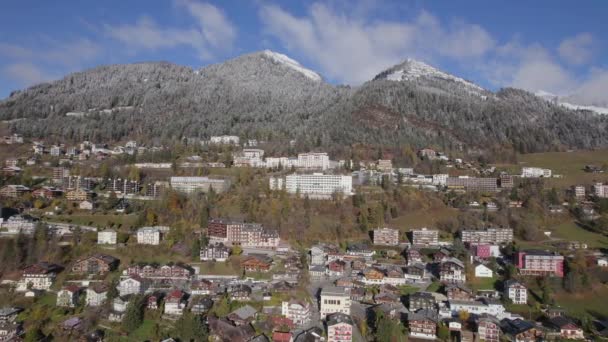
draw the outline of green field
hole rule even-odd
[[[48,222],[57,222],[70,223],[88,226],[100,227],[101,228],[113,226],[116,228],[120,227],[122,229],[130,229],[134,227],[138,218],[136,214],[131,214],[127,215],[121,214],[80,214],[76,213],[72,215],[63,215],[53,216],[48,218]]]
[[[608,286],[602,284],[602,287],[596,290],[588,291],[583,294],[576,294],[560,293],[555,296],[557,304],[568,310],[569,312],[577,314],[588,313],[600,318],[605,319],[608,317],[608,305],[606,305],[606,300],[608,297]]]
[[[579,241],[587,244],[591,248],[608,248],[608,237],[585,229],[579,226],[573,221],[569,221],[553,226],[549,229],[553,231],[553,237],[563,239],[567,241]]]
[[[477,278],[473,277],[475,278],[468,280],[468,284],[472,289],[477,290],[490,290],[495,289],[495,285],[494,285],[497,280],[497,278],[496,277],[486,278]]]
[[[591,151],[551,152],[518,155],[518,165],[509,165],[499,164],[498,167],[503,168],[514,174],[520,174],[521,170],[523,166],[548,168],[552,170],[554,175],[562,175],[562,178],[555,178],[547,179],[547,186],[551,187],[566,188],[575,184],[592,184],[597,181],[602,182],[608,181],[608,173],[599,174],[587,173],[583,171],[584,165],[595,165],[601,167],[608,162],[608,150],[595,150]]]

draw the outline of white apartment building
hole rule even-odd
[[[225,135],[221,135],[223,136],[211,136],[209,142],[210,144],[237,145],[240,143],[240,138],[237,136]]]
[[[507,280],[504,284],[504,296],[508,298],[515,304],[527,304],[527,289],[524,285],[519,282],[515,280]]]
[[[161,240],[161,235],[165,232],[169,232],[169,227],[157,226],[153,227],[143,227],[137,230],[137,243],[140,244],[155,245],[159,245]]]
[[[438,238],[439,234],[438,230],[430,230],[425,227],[420,229],[411,229],[412,237],[412,244],[418,246],[437,246],[439,243]]]
[[[550,178],[552,175],[552,170],[548,169],[541,168],[535,167],[523,167],[521,177],[524,178],[541,178],[539,177]]]
[[[325,319],[327,315],[334,313],[342,313],[350,316],[351,304],[350,292],[349,289],[340,287],[329,286],[322,289],[320,299],[320,311],[321,319]]]
[[[6,229],[8,235],[16,235],[21,234],[30,235],[34,234],[36,223],[32,220],[20,215],[15,215],[8,218],[8,220],[4,221],[0,217],[0,228]]]
[[[513,228],[498,228],[488,227],[488,228],[477,230],[463,230],[461,234],[461,239],[463,243],[480,243],[497,244],[508,243],[513,241]]]
[[[98,244],[109,244],[113,245],[117,243],[117,232],[113,230],[109,229],[106,229],[106,230],[98,232]]]
[[[576,198],[584,198],[586,194],[586,191],[585,186],[581,185],[576,185],[578,186],[574,186],[573,190]]]
[[[141,277],[137,276],[131,276],[121,280],[117,288],[120,296],[123,296],[131,294],[142,294],[145,290],[144,281]]]
[[[292,300],[290,301],[282,301],[282,315],[291,320],[298,326],[303,326],[309,323],[311,319],[311,304],[299,301]]]
[[[436,174],[432,175],[432,183],[433,185],[442,186],[446,186],[447,184],[448,174]]]
[[[330,168],[330,163],[328,154],[324,152],[311,152],[307,153],[302,153],[298,154],[298,160],[297,167],[307,169],[313,169],[326,170]]]
[[[594,194],[595,196],[599,198],[608,198],[608,185],[606,185],[601,183],[597,183],[593,186]]]
[[[485,299],[484,301],[471,301],[453,300],[449,301],[450,309],[453,315],[458,315],[458,313],[462,311],[466,311],[471,314],[479,315],[486,314],[497,317],[499,319],[505,318],[505,316],[510,315],[506,311],[505,307],[498,301]]]
[[[293,194],[299,193],[302,196],[308,196],[312,198],[330,198],[335,193],[340,193],[346,196],[352,195],[352,176],[336,175],[325,175],[321,173],[315,173],[311,174],[296,174],[288,175],[285,179],[284,185],[287,192]]]
[[[207,177],[170,177],[170,183],[171,187],[176,191],[186,193],[203,192],[207,192],[213,189],[217,193],[223,192],[227,190],[230,186],[230,182],[226,179],[214,179]]]
[[[276,169],[281,167],[284,169],[289,169],[298,165],[298,159],[296,158],[284,157],[266,157],[265,160],[266,167],[270,169]]]

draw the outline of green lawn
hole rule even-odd
[[[442,284],[439,282],[435,281],[428,286],[426,291],[431,292],[436,292],[441,288]]]
[[[608,297],[608,286],[602,284],[602,287],[595,290],[587,291],[584,293],[580,294],[558,293],[555,297],[557,304],[561,306],[570,312],[576,314],[588,313],[597,316],[602,316],[604,320],[608,315],[608,305],[606,305],[606,300]]]
[[[498,278],[494,277],[490,277],[492,278],[474,278],[469,280],[468,284],[472,289],[477,290],[488,290],[495,289],[494,285]]]
[[[420,291],[420,288],[412,286],[406,285],[402,285],[404,286],[398,286],[401,295],[403,296]]]
[[[589,248],[608,248],[608,237],[597,233],[586,230],[584,228],[580,227],[573,221],[568,221],[552,227],[551,227],[554,237],[563,239],[569,241],[578,241],[583,242],[588,244]]]
[[[235,270],[232,264],[229,260],[228,262],[202,262],[198,264],[192,264],[200,267],[200,274],[221,275],[237,275],[241,274],[240,269]]]
[[[70,223],[88,226],[101,227],[108,227],[112,226],[116,227],[120,226],[121,229],[129,229],[135,226],[137,219],[137,214],[131,214],[126,215],[122,214],[83,214],[75,213],[72,215],[61,215],[50,217],[49,216],[48,221],[53,222],[57,222]]]
[[[552,170],[554,174],[562,175],[562,178],[552,178],[546,180],[549,187],[553,186],[561,188],[565,188],[575,184],[591,184],[597,181],[608,181],[608,173],[600,174],[587,173],[583,171],[584,166],[590,164],[601,167],[608,159],[608,150],[604,150],[563,152],[556,152],[536,153],[520,155],[518,157],[519,165],[496,165],[518,175],[524,166],[548,168]]]

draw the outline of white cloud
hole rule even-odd
[[[154,50],[184,46],[188,46],[197,51],[201,59],[210,59],[216,50],[225,50],[231,48],[237,35],[235,26],[230,22],[221,10],[210,4],[187,0],[180,0],[175,2],[178,7],[186,9],[187,13],[196,20],[196,25],[187,28],[161,27],[151,18],[147,16],[141,16],[135,24],[117,25],[104,24],[104,31],[111,37],[123,43],[133,52],[141,49]]]
[[[459,22],[444,27],[438,19],[429,13],[423,12],[414,20],[397,22],[377,20],[368,20],[357,13],[334,9],[324,4],[315,3],[310,6],[307,16],[297,17],[275,5],[262,5],[259,14],[265,28],[265,32],[279,40],[290,52],[300,54],[320,65],[322,73],[342,82],[359,84],[369,79],[384,69],[398,63],[408,57],[421,57],[425,59],[431,59],[442,56],[456,58],[480,57],[489,51],[495,44],[490,35],[480,26]]]
[[[594,50],[594,37],[589,33],[582,33],[575,36],[563,40],[559,46],[558,51],[560,56],[567,62],[576,65],[584,64],[590,61],[593,56]]]
[[[51,80],[56,78],[34,64],[25,62],[26,63],[15,63],[7,65],[2,69],[2,74],[18,83],[21,86],[27,86]]]

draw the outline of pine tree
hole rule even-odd
[[[122,324],[124,331],[131,332],[138,328],[143,322],[143,314],[144,300],[142,295],[133,296],[127,307]]]

